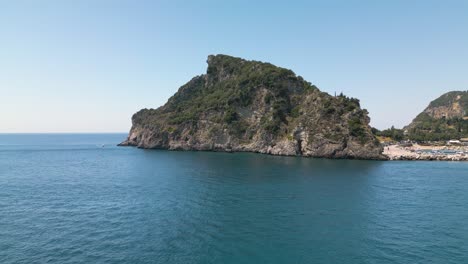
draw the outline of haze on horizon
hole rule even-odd
[[[372,126],[382,129],[392,126],[401,127],[407,124],[434,99],[448,91],[468,89],[468,1],[315,1],[297,1],[293,3],[273,3],[269,1],[238,1],[234,3],[223,1],[200,1],[188,3],[181,1],[5,1],[0,4],[0,35],[1,39],[0,60],[0,133],[31,132],[127,132],[131,125],[131,115],[143,108],[158,108],[183,84],[206,71],[206,59],[209,54],[226,54],[251,60],[265,61],[292,70],[328,93],[342,93],[361,99],[361,106],[370,112]]]

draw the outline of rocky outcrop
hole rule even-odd
[[[383,149],[370,130],[368,112],[360,108],[359,100],[340,95],[335,97],[322,92],[316,87],[295,74],[290,70],[280,68],[268,63],[249,61],[224,55],[208,56],[208,66],[207,73],[196,77],[181,87],[175,95],[171,97],[165,105],[157,109],[143,109],[132,116],[132,127],[126,141],[122,142],[120,146],[136,146],[142,148],[149,148],[177,150],[244,151],[278,155],[336,158],[375,159],[386,159],[382,154]]]
[[[455,139],[466,137],[468,136],[468,91],[453,91],[445,94],[430,103],[428,107],[413,120],[409,125],[404,128],[407,132],[410,139],[420,141],[433,141]]]
[[[424,112],[431,117],[436,119],[440,119],[444,118],[447,119],[468,117],[468,91],[455,91],[453,92],[449,92],[443,95],[437,99],[431,102]]]

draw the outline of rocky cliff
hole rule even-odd
[[[425,141],[423,140],[441,140],[456,139],[464,137],[468,137],[468,91],[453,91],[444,94],[430,103],[428,107],[413,120],[408,126],[404,128],[407,132],[410,139]]]
[[[454,92],[449,92],[432,101],[429,105],[423,112],[432,118],[439,119],[443,118],[447,119],[468,117],[468,91],[452,91]]]
[[[241,59],[224,55],[208,56],[208,66],[207,73],[194,78],[180,88],[176,94],[171,97],[165,105],[156,109],[143,109],[132,116],[132,124],[128,139],[119,145],[175,150],[245,151],[279,155],[290,155],[333,158],[384,159],[381,147],[371,131],[367,110],[360,109],[359,100],[340,95],[335,97],[323,92],[289,70],[266,63]]]

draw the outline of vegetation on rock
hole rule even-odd
[[[207,73],[196,77],[181,87],[175,95],[171,97],[165,105],[157,109],[144,109],[135,114],[132,119],[133,125],[128,139],[124,144],[148,148],[249,151],[285,155],[299,155],[320,157],[381,158],[381,149],[368,124],[370,120],[366,110],[360,108],[359,100],[341,95],[335,97],[321,91],[315,86],[296,75],[291,70],[277,67],[269,63],[250,61],[225,55],[208,56],[208,66]]]
[[[456,139],[468,137],[468,91],[455,91],[444,94],[430,103],[428,107],[413,120],[411,124],[406,127],[408,139],[419,141],[434,141]]]

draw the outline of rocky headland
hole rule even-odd
[[[246,151],[277,155],[335,158],[370,159],[388,159],[382,153],[383,149],[372,132],[369,123],[368,112],[360,107],[359,100],[342,95],[334,96],[325,93],[290,70],[278,67],[268,63],[247,60],[224,55],[208,56],[208,68],[206,74],[195,77],[180,88],[177,93],[170,98],[166,104],[156,109],[143,109],[132,116],[132,126],[128,138],[119,145],[153,149],[222,151],[233,152]]]

